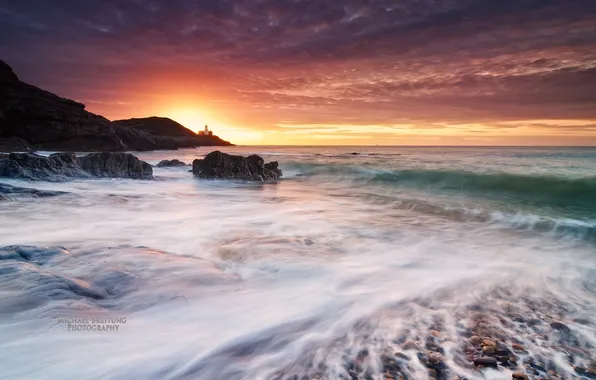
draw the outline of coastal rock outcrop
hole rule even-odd
[[[0,158],[0,177],[5,177],[21,179],[55,181],[63,181],[73,177],[91,177],[88,173],[84,172],[78,163],[77,158],[74,153],[60,153],[52,154],[47,157],[29,153],[10,153],[7,158]]]
[[[163,160],[159,162],[156,166],[157,167],[174,167],[187,166],[187,164],[181,161],[176,159],[171,159],[173,160]]]
[[[216,136],[210,136],[206,139],[172,120],[165,118],[150,118],[123,120],[112,122],[104,117],[87,111],[84,104],[61,97],[21,81],[8,64],[0,61],[0,151],[11,152],[18,152],[38,150],[91,152],[96,151],[138,151],[197,147],[201,145],[232,145],[228,142],[220,139]]]
[[[74,178],[114,177],[121,178],[147,179],[152,178],[152,168],[150,164],[140,160],[131,154],[127,153],[103,152],[105,153],[94,153],[81,157],[76,157],[74,153],[56,153],[47,157],[30,153],[10,153],[8,157],[0,158],[0,177],[34,180],[63,181]]]
[[[273,162],[265,164],[263,159],[257,155],[251,155],[247,157],[223,153],[219,151],[210,152],[203,160],[198,159],[193,161],[193,167],[192,172],[195,177],[209,179],[228,179],[239,180],[262,181],[268,181],[277,179],[282,176],[282,172],[278,167],[278,162]]]
[[[78,158],[78,162],[84,171],[94,176],[99,177],[131,178],[135,179],[148,179],[153,177],[152,166],[148,163],[139,159],[133,155],[128,153],[114,153],[104,152],[102,153],[94,153]]]

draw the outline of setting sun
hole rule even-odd
[[[172,108],[164,109],[160,114],[170,118],[195,132],[203,130],[206,125],[219,136],[222,136],[232,141],[238,141],[244,144],[258,144],[263,138],[262,132],[244,129],[230,125],[229,123],[219,118],[215,117],[204,111],[198,108],[187,107],[189,108]]]

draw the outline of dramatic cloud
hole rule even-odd
[[[0,58],[12,65],[23,80],[86,103],[89,109],[111,118],[142,116],[148,113],[169,113],[174,117],[196,107],[207,121],[217,120],[230,134],[244,132],[247,141],[261,138],[265,142],[304,143],[310,138],[363,140],[359,143],[399,142],[410,135],[414,144],[429,135],[454,137],[487,135],[497,144],[509,136],[518,136],[518,142],[548,143],[544,136],[560,141],[566,131],[569,142],[596,143],[596,131],[591,127],[596,121],[596,0],[163,0],[0,0]]]

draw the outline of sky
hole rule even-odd
[[[207,123],[216,134],[239,145],[596,145],[596,0],[135,0],[0,0],[0,58],[11,65],[21,80],[85,104],[88,110],[113,120],[134,117],[167,116],[196,131]]]

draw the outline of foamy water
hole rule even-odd
[[[568,378],[578,376],[573,366],[589,366],[596,353],[596,182],[594,171],[596,149],[438,148],[225,148],[225,152],[260,153],[267,161],[278,160],[285,177],[278,182],[262,184],[196,180],[188,168],[154,168],[155,181],[117,180],[79,180],[61,183],[2,180],[8,184],[69,192],[63,196],[0,202],[0,246],[19,245],[62,248],[31,253],[35,260],[0,259],[0,379],[291,379],[384,378],[384,355],[400,352],[409,358],[400,363],[401,373],[414,379],[430,376],[423,362],[429,346],[439,346],[450,377],[509,379],[514,368],[477,371],[470,364],[469,337],[476,335],[526,347],[518,359]],[[139,153],[138,157],[151,163],[176,158],[188,163],[213,149]],[[65,317],[85,319],[112,318],[94,325],[118,325],[117,331],[70,331]],[[549,326],[556,320],[569,328],[562,332]]]

